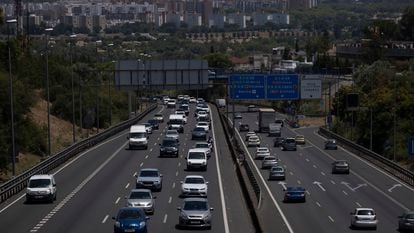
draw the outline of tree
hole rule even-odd
[[[401,19],[400,24],[400,28],[401,36],[402,36],[404,40],[408,40],[410,41],[414,40],[414,7],[410,7],[406,8]]]
[[[217,52],[218,53],[212,53],[205,56],[203,57],[208,61],[209,67],[210,67],[218,69],[227,69],[232,67],[233,65],[229,59],[225,54]]]

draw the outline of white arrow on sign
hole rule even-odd
[[[352,188],[349,183],[346,182],[342,182],[340,183],[344,185],[352,191],[355,192],[355,190],[361,188],[359,187],[367,186],[367,184],[358,184],[356,187]]]
[[[312,183],[315,184],[318,186],[319,186],[319,187],[322,191],[326,191],[323,187],[321,182],[315,181]]]
[[[283,190],[286,190],[286,182],[281,181],[277,183],[280,184],[282,186]]]
[[[397,187],[402,187],[402,185],[400,184],[394,184],[389,190],[388,188],[388,192],[393,192],[391,191]]]

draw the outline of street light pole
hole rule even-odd
[[[73,56],[72,45],[73,41],[72,40],[77,37],[75,34],[71,34],[73,35],[70,35],[71,40],[70,43],[70,56],[71,74],[71,80],[72,98],[72,118],[73,124],[72,122],[73,143],[77,142],[76,141],[76,137],[75,120],[75,98],[74,87],[73,66]]]
[[[48,138],[48,156],[50,156],[51,152],[51,135],[50,116],[50,100],[49,81],[49,76],[48,63],[49,45],[48,47],[49,39],[49,35],[52,30],[53,32],[53,28],[46,28],[45,31],[47,32],[46,39],[46,82],[47,100],[47,112]]]
[[[97,133],[99,133],[100,122],[99,118],[99,86],[100,72],[98,71],[97,83],[96,92],[96,111],[97,129]],[[99,61],[98,49],[98,43],[102,43],[102,41],[101,40],[97,40],[95,43],[96,47],[97,65]]]
[[[11,150],[12,156],[11,154],[12,160],[12,175],[15,176],[15,168],[16,160],[15,155],[16,157],[15,139],[14,120],[14,110],[13,89],[13,82],[12,71],[11,58],[10,37],[10,27],[9,25],[13,23],[17,23],[17,19],[11,19],[6,21],[8,29],[8,38],[7,36],[8,44],[8,54],[9,70],[10,90],[10,104],[11,124],[11,136],[12,146]]]
[[[109,110],[109,126],[113,125],[112,124],[112,106],[111,89],[111,79],[112,78],[108,77],[108,92],[109,104],[108,108]],[[112,48],[114,45],[115,44],[111,43],[109,44],[108,45],[108,46],[111,50],[112,53]],[[112,60],[112,54],[108,54],[109,60]],[[108,50],[109,52],[109,49]]]

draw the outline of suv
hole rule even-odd
[[[287,151],[296,151],[296,142],[295,138],[287,138],[283,141],[282,146],[282,150]]]
[[[186,158],[187,162],[187,170],[199,168],[203,170],[207,170],[207,154],[205,149],[199,148],[193,148],[195,149],[190,149],[188,153]]]
[[[137,189],[142,188],[147,188],[153,190],[161,191],[162,187],[162,175],[157,168],[146,168],[146,169],[142,169],[137,177],[136,183],[136,187]]]
[[[164,156],[165,155],[169,155],[173,156],[178,157],[179,153],[179,144],[175,138],[170,138],[166,137],[160,145],[160,157]]]
[[[35,175],[31,177],[30,178],[27,185],[26,194],[26,202],[29,203],[30,201],[37,200],[48,200],[46,201],[52,202],[57,199],[56,198],[57,194],[57,190],[55,180],[53,175]]]

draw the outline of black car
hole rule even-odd
[[[151,119],[147,121],[149,122],[147,123],[151,124],[152,128],[153,129],[154,129],[158,130],[159,128],[159,121],[156,119]]]
[[[325,144],[324,147],[327,150],[337,150],[337,147],[336,140],[332,139],[327,139],[329,140],[326,140],[324,144]]]
[[[282,144],[282,150],[287,151],[296,151],[296,142],[295,138],[286,138]]]
[[[279,119],[277,119],[276,118],[275,123],[280,125],[282,128],[284,125],[284,124],[283,120]]]
[[[249,131],[249,125],[247,124],[240,124],[239,127],[239,131],[241,132],[245,131]]]
[[[179,153],[179,144],[175,138],[170,138],[166,137],[160,145],[160,157],[170,155],[168,156],[173,156],[178,157]]]
[[[192,140],[199,139],[206,140],[207,138],[207,133],[204,128],[200,127],[197,127],[193,129],[192,136]]]
[[[343,160],[337,160],[339,161],[334,161],[332,164],[332,174],[341,173],[349,174],[350,172],[350,167],[347,161]]]
[[[177,130],[178,133],[184,133],[184,129],[183,125],[179,124],[173,124],[169,125],[168,129],[171,130]]]
[[[285,138],[281,137],[276,137],[274,140],[274,147],[282,147],[283,144],[285,140]]]

